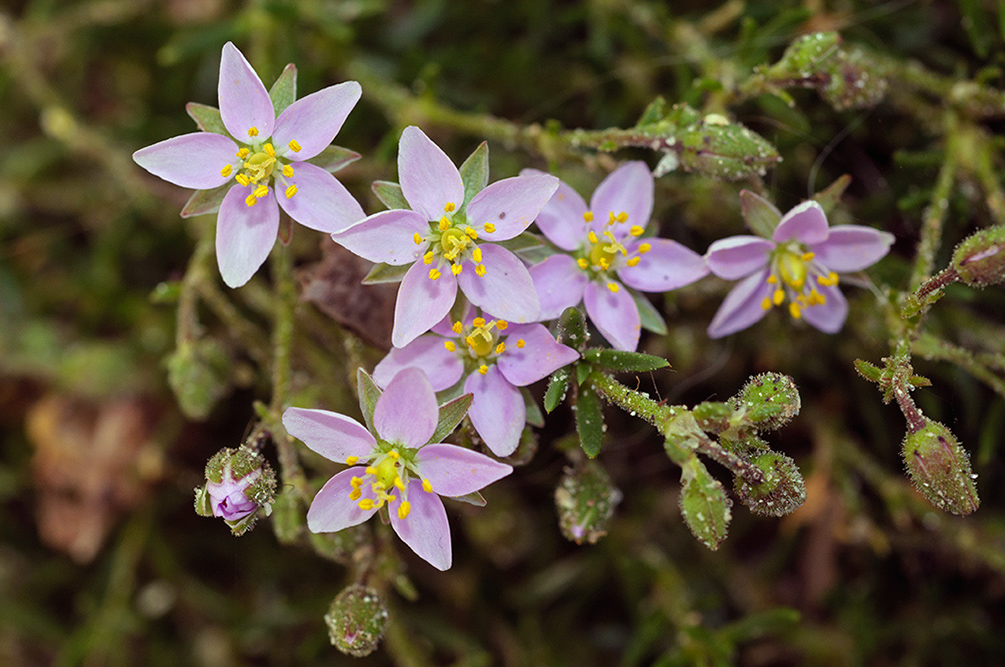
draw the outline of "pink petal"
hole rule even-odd
[[[411,480],[406,487],[407,497],[411,510],[404,520],[398,517],[398,509],[402,501],[401,494],[396,494],[396,500],[389,503],[389,512],[391,525],[402,541],[420,557],[442,572],[449,569],[452,563],[450,531],[445,510],[442,502],[436,493],[423,491],[420,480]]]
[[[754,324],[764,317],[769,312],[762,307],[763,300],[771,295],[774,288],[767,281],[769,270],[765,269],[746,278],[732,288],[725,298],[708,328],[707,335],[711,338],[720,338],[744,329]]]
[[[709,248],[705,256],[712,273],[726,280],[737,280],[763,268],[768,262],[771,251],[776,247],[774,242],[756,236],[734,236],[714,242]]]
[[[398,165],[399,179],[403,194],[412,209],[422,214],[428,222],[438,220],[445,214],[445,205],[452,202],[459,210],[464,200],[464,186],[457,168],[447,155],[417,127],[409,126],[403,131],[399,145]]]
[[[506,337],[505,341],[506,347],[504,353],[498,358],[497,366],[507,381],[516,386],[525,386],[544,378],[556,370],[579,359],[579,354],[573,349],[557,342],[547,328],[536,323]],[[523,340],[525,345],[521,348],[517,345],[519,340]]]
[[[820,331],[829,334],[834,334],[841,329],[848,313],[848,303],[837,285],[823,286],[818,286],[818,290],[826,299],[824,304],[808,307],[802,309],[802,317],[810,324]]]
[[[395,375],[378,400],[374,409],[373,423],[375,431],[380,438],[388,442],[401,444],[412,449],[416,449],[426,444],[435,431],[439,412],[435,394],[425,373],[420,368],[408,368]]]
[[[425,238],[430,230],[428,223],[423,215],[407,209],[396,209],[380,212],[370,216],[342,231],[332,235],[333,240],[355,254],[371,262],[395,265],[404,265],[415,261],[420,258],[428,246]],[[414,236],[417,232],[423,240],[419,245],[414,244]]]
[[[283,184],[277,198],[281,207],[295,220],[306,227],[328,233],[339,232],[364,219],[365,214],[357,201],[335,177],[324,169],[305,162],[297,162],[290,165],[294,171],[294,176],[289,179],[282,178]],[[295,184],[299,190],[291,197],[285,197],[285,186],[289,184]]]
[[[489,367],[485,375],[475,371],[465,380],[464,392],[473,394],[473,400],[468,415],[474,427],[493,454],[500,457],[512,454],[518,446],[521,434],[526,422],[526,408],[520,391],[506,380],[496,365]]]
[[[365,510],[358,508],[359,500],[376,498],[369,483],[361,486],[362,497],[352,501],[349,496],[353,489],[350,481],[352,477],[364,477],[366,468],[357,466],[338,473],[328,481],[315,497],[307,513],[307,524],[310,531],[315,533],[336,532],[364,522],[376,513],[377,509]]]
[[[640,316],[636,304],[626,289],[622,288],[613,293],[606,285],[590,282],[585,289],[584,302],[588,316],[604,337],[614,348],[633,352],[637,348],[641,331]]]
[[[276,240],[279,226],[279,212],[272,190],[250,207],[246,203],[246,198],[255,189],[254,185],[245,186],[235,185],[228,191],[221,205],[217,221],[216,244],[217,260],[224,282],[232,288],[243,286],[250,279],[267,258]]]
[[[249,129],[253,127],[257,129],[256,139],[264,139],[272,136],[275,118],[274,109],[268,92],[257,74],[240,51],[230,41],[223,46],[218,87],[218,96],[222,121],[231,135],[239,141],[247,143],[250,141]]]
[[[626,285],[642,291],[651,292],[666,292],[692,283],[709,274],[709,268],[704,258],[699,254],[672,240],[661,238],[646,238],[638,241],[651,245],[651,251],[641,255],[639,263],[634,266],[622,266],[617,269],[617,275]],[[629,257],[636,256],[638,243],[627,248]]]
[[[556,254],[530,268],[529,271],[539,298],[540,310],[538,317],[541,320],[557,319],[566,308],[578,305],[582,301],[583,295],[588,279],[571,256],[563,254]]]
[[[233,178],[233,172],[224,177],[220,171],[227,165],[236,166],[240,162],[236,157],[237,145],[229,138],[219,134],[204,132],[196,132],[171,138],[133,152],[133,161],[152,174],[181,187],[207,190],[221,186]]]
[[[536,225],[549,240],[563,250],[574,251],[584,244],[586,237],[591,228],[585,221],[583,215],[588,209],[582,197],[566,183],[559,181],[557,189],[545,206],[540,211],[535,221]],[[523,169],[520,175],[543,174],[543,172],[531,169]]]
[[[787,212],[782,218],[771,239],[778,243],[783,243],[787,241],[794,240],[804,244],[815,244],[826,240],[828,236],[828,224],[825,213],[819,203],[813,200],[807,200]]]
[[[291,407],[285,411],[282,418],[283,424],[289,434],[300,440],[313,451],[333,461],[344,463],[347,458],[355,456],[367,460],[371,458],[376,442],[367,429],[353,419],[338,413],[322,410]]]
[[[358,101],[361,94],[360,85],[354,80],[328,87],[295,101],[282,112],[277,120],[272,135],[274,147],[279,154],[302,161],[314,157],[330,144],[341,128],[347,117]],[[294,152],[289,147],[290,140],[295,140],[300,146],[300,151]]]
[[[628,218],[624,223],[616,225],[613,230],[617,238],[622,238],[635,225],[646,227],[652,215],[654,194],[654,180],[651,172],[646,164],[640,161],[632,161],[623,164],[603,180],[594,192],[591,200],[590,209],[594,215],[594,229],[600,234],[612,211],[616,216],[622,212],[628,213]]]
[[[467,260],[463,265],[463,270],[457,277],[457,281],[462,291],[471,303],[502,319],[518,323],[534,321],[538,316],[540,308],[534,284],[528,271],[521,261],[512,253],[504,248],[493,244],[480,244],[483,257],[483,262],[486,272],[484,276],[480,276],[476,273],[474,264]]]
[[[534,220],[557,189],[559,181],[556,177],[545,174],[527,175],[504,179],[491,184],[474,196],[466,208],[468,221],[478,230],[479,236],[491,241],[505,240],[513,238],[523,232]],[[495,232],[490,232],[482,229],[483,224],[495,224]]]
[[[419,450],[415,458],[419,474],[430,482],[434,493],[442,496],[455,497],[475,492],[504,477],[512,472],[512,466],[494,460],[480,453],[461,447],[448,444],[431,444]]]
[[[428,278],[429,267],[420,261],[415,263],[406,273],[400,286],[395,306],[394,323],[392,334],[392,344],[396,347],[403,347],[436,324],[448,314],[456,298],[457,288],[457,280],[449,270],[443,272],[436,281]]]
[[[849,272],[862,270],[873,264],[887,254],[895,238],[892,234],[869,227],[854,225],[841,225],[831,228],[828,238],[824,241],[811,247],[816,256],[815,260],[828,269],[837,272]]]
[[[426,375],[435,393],[453,386],[459,381],[463,373],[463,364],[457,356],[445,348],[444,343],[446,339],[437,335],[423,335],[401,348],[393,348],[374,368],[373,379],[379,386],[386,387],[399,372],[406,368],[420,368]]]

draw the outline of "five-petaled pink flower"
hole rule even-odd
[[[272,100],[262,81],[239,50],[229,41],[222,49],[218,91],[221,119],[230,136],[209,132],[197,132],[175,137],[136,151],[132,158],[148,172],[179,186],[201,190],[215,189],[235,180],[220,205],[216,238],[217,259],[224,282],[234,288],[246,283],[267,258],[277,238],[280,206],[296,221],[308,227],[329,233],[342,230],[365,217],[361,207],[340,182],[322,168],[307,162],[330,144],[361,95],[359,83],[351,81],[331,86],[293,102],[276,118]]]
[[[841,329],[848,313],[848,303],[838,287],[840,273],[859,271],[871,265],[886,255],[894,239],[892,234],[864,226],[844,225],[829,227],[824,210],[817,201],[809,200],[797,206],[782,216],[770,239],[747,235],[727,238],[714,242],[705,256],[713,274],[728,280],[741,280],[727,295],[708,328],[710,338],[719,338],[749,327],[764,317],[772,308],[788,301],[788,311],[793,319],[802,319],[824,333],[835,333]]]
[[[709,270],[701,255],[670,239],[642,237],[652,213],[654,189],[653,176],[645,163],[636,161],[623,164],[603,180],[594,192],[589,207],[575,190],[563,182],[536,219],[537,226],[547,238],[566,253],[555,254],[530,269],[541,303],[540,320],[555,319],[566,309],[583,301],[589,318],[614,348],[628,350],[637,349],[641,328],[641,318],[633,297],[621,284],[646,292],[664,292],[687,285],[707,275]]]
[[[430,334],[420,336],[404,347],[394,349],[374,368],[374,379],[378,385],[386,385],[404,368],[420,368],[426,373],[434,390],[439,391],[452,387],[464,378],[463,392],[473,394],[473,401],[468,415],[474,427],[490,450],[497,456],[507,456],[515,450],[526,422],[526,408],[520,388],[540,380],[562,367],[577,360],[580,356],[575,350],[557,342],[547,328],[539,324],[510,324],[503,320],[474,316],[472,311],[462,321],[452,322],[448,317],[435,326]]]
[[[467,192],[459,171],[450,158],[418,128],[411,125],[404,130],[399,143],[398,170],[402,194],[412,209],[395,209],[376,213],[346,230],[332,235],[335,241],[357,255],[374,262],[395,265],[413,264],[403,278],[396,301],[392,339],[394,347],[403,347],[444,318],[455,301],[458,287],[472,304],[513,322],[530,322],[538,318],[539,304],[529,273],[520,260],[506,248],[490,242],[512,239],[524,231],[556,190],[559,180],[547,174],[524,175],[495,182],[476,194]]]
[[[410,368],[393,377],[376,403],[373,415],[373,434],[355,420],[341,414],[320,410],[288,408],[283,415],[283,423],[289,433],[326,458],[353,466],[331,478],[315,497],[307,514],[308,527],[313,532],[333,532],[362,523],[386,506],[392,528],[415,553],[441,571],[448,569],[452,561],[449,525],[440,496],[456,497],[472,493],[511,473],[512,467],[479,453],[454,445],[437,443],[427,444],[435,432],[438,421],[438,409],[434,391],[421,369]]]

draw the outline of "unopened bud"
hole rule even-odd
[[[196,489],[195,508],[200,515],[222,517],[235,535],[240,535],[252,528],[260,512],[269,515],[275,495],[276,480],[274,472],[261,454],[243,446],[237,449],[227,448],[221,450],[211,458],[207,464],[205,474],[208,483],[203,487]]]
[[[970,286],[981,287],[1005,282],[1005,226],[997,226],[979,231],[962,241],[956,248],[952,258],[951,265],[960,281]]]
[[[792,378],[780,373],[768,372],[752,377],[739,393],[730,400],[737,410],[743,410],[745,420],[759,430],[774,430],[780,428],[800,412],[801,402],[798,390]]]
[[[559,517],[559,525],[562,533],[566,538],[580,545],[585,541],[591,544],[595,543],[607,533],[607,527],[616,507],[622,499],[622,492],[615,487],[603,467],[595,461],[589,460],[573,468],[566,468],[561,481],[555,492],[555,502]]]
[[[939,423],[928,420],[926,424],[918,430],[907,434],[904,440],[902,452],[908,471],[918,490],[932,503],[945,511],[959,515],[967,515],[977,510],[980,501],[976,489],[968,455],[950,430]]]
[[[344,653],[356,657],[363,657],[370,654],[377,648],[386,628],[388,620],[388,611],[380,595],[375,589],[358,584],[353,584],[344,589],[333,601],[324,619],[329,631],[330,642]]]
[[[228,381],[230,374],[230,359],[223,347],[214,339],[203,339],[183,343],[167,358],[168,376],[169,383],[185,416],[191,419],[202,420],[208,416],[215,405],[226,393],[229,387]]]
[[[802,505],[806,498],[806,490],[803,478],[793,458],[771,451],[764,451],[751,458],[749,462],[762,471],[764,480],[759,484],[753,484],[740,477],[736,477],[734,490],[738,498],[756,514],[779,517],[790,513]]]
[[[829,68],[830,76],[829,82],[820,91],[821,97],[837,110],[871,108],[880,102],[885,95],[888,85],[886,78],[877,73],[875,68],[868,60],[864,53],[858,50],[840,51]]]
[[[573,348],[580,352],[584,350],[589,338],[589,334],[586,328],[586,321],[583,312],[577,308],[569,307],[561,314],[558,325],[558,334],[556,338],[558,342]]]

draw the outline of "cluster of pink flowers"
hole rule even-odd
[[[458,389],[473,396],[468,419],[493,455],[507,456],[516,449],[527,420],[524,387],[579,359],[579,352],[559,343],[544,324],[581,303],[597,331],[617,350],[637,350],[641,335],[640,292],[662,293],[688,285],[710,274],[739,282],[728,294],[707,330],[713,339],[743,330],[786,302],[789,315],[829,334],[841,329],[849,307],[839,288],[840,274],[860,271],[885,256],[893,240],[891,234],[857,225],[829,226],[822,206],[810,200],[781,215],[770,238],[738,236],[714,242],[704,256],[659,234],[653,221],[654,177],[644,161],[625,162],[599,183],[589,202],[555,176],[533,170],[483,186],[465,178],[452,160],[416,126],[405,127],[399,142],[398,177],[405,207],[367,215],[343,185],[315,160],[331,143],[362,94],[356,81],[331,86],[278,109],[263,83],[239,50],[229,42],[223,49],[218,90],[222,128],[174,137],[135,152],[134,160],[149,172],[180,186],[202,190],[228,188],[218,207],[216,253],[223,280],[232,288],[245,284],[266,260],[276,240],[281,209],[304,226],[327,233],[339,244],[369,261],[405,268],[396,302],[390,354],[375,368],[374,379],[385,390],[375,408],[372,432],[346,415],[291,407],[284,415],[286,430],[322,455],[351,467],[333,477],[316,496],[307,517],[311,531],[336,531],[359,523],[386,507],[394,530],[420,556],[441,570],[451,565],[449,530],[440,496],[467,495],[510,473],[511,467],[465,448],[431,441],[437,422],[437,392]],[[503,244],[527,232],[532,223],[543,236],[543,258],[531,264]]]

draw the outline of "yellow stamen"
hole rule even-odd
[[[254,191],[254,195],[259,198],[267,196],[269,191],[267,185],[259,185]]]
[[[410,512],[410,504],[407,500],[401,503],[398,509],[398,517],[402,520],[406,519]]]
[[[776,289],[773,294],[772,298],[775,305],[780,305],[783,303],[785,295],[784,291],[781,289]]]
[[[346,458],[345,463],[349,465],[353,465],[355,464],[359,461],[359,457],[357,456],[350,456]]]
[[[762,300],[761,307],[765,310],[770,310],[772,306],[772,301],[770,298],[766,297]]]
[[[580,268],[586,270],[589,266],[589,262],[584,258],[581,258],[577,259],[577,264]]]
[[[444,208],[445,212],[449,213],[454,211],[455,209],[455,205],[453,202],[449,202],[447,203],[446,203]]]
[[[793,302],[789,304],[789,309],[791,316],[795,319],[800,319],[802,315],[801,312],[801,308],[798,304]]]
[[[478,236],[477,231],[469,226],[464,229],[465,234],[466,234],[473,240],[477,240]]]
[[[413,240],[416,245],[421,245],[423,239],[422,238],[418,232],[417,232],[413,234]]]
[[[248,129],[247,133],[250,137],[254,137],[258,135],[259,133],[257,127],[253,126]]]
[[[237,151],[236,156],[237,157],[243,160],[250,155],[250,151],[247,147],[243,147]]]
[[[240,173],[235,176],[235,180],[241,185],[246,187],[250,184],[250,180],[244,173]]]
[[[266,143],[263,147],[264,152],[271,157],[275,157],[275,151],[271,143]]]
[[[245,200],[247,206],[250,207],[254,206],[257,201],[256,196],[255,198],[254,194],[250,194]]]
[[[630,234],[637,237],[642,235],[644,231],[643,226],[635,225],[630,228]]]
[[[601,269],[606,270],[610,267],[610,262],[606,259],[603,258],[599,259],[598,263]]]
[[[374,501],[368,498],[359,501],[358,506],[361,509],[368,511],[374,509]]]
[[[472,259],[477,263],[482,263],[483,255],[482,251],[480,247],[475,247],[472,251]]]
[[[454,342],[455,341],[452,341],[448,340],[444,342],[444,345],[447,350],[451,352],[455,352],[456,350],[456,346]]]
[[[433,251],[428,251],[423,257],[423,261],[426,265],[430,264],[433,260],[434,259],[434,255]]]
[[[591,223],[594,219],[594,214],[590,211],[588,211],[583,213],[583,218],[586,223]]]
[[[428,479],[423,479],[422,482],[422,487],[424,491],[428,492],[432,492],[432,486]]]
[[[290,140],[288,143],[288,147],[294,152],[299,152],[301,149],[301,145],[295,140]]]
[[[282,172],[283,176],[287,178],[292,178],[294,175],[294,171],[291,165],[284,165]]]
[[[361,490],[357,488],[350,492],[349,497],[349,499],[354,501],[360,498],[362,494]]]
[[[477,317],[473,319],[472,323],[474,327],[479,328],[484,327],[486,323],[485,319],[481,317]]]
[[[294,184],[290,184],[285,191],[285,195],[287,199],[292,198],[298,191],[298,187]]]
[[[802,254],[801,259],[804,261],[810,261],[814,259],[815,255],[815,253],[811,252],[806,252]]]
[[[617,293],[620,289],[620,287],[617,283],[612,281],[607,284],[608,289],[613,293]]]
[[[626,212],[622,211],[616,217],[616,221],[620,223],[625,223],[628,219],[628,215]]]
[[[496,355],[500,355],[504,353],[505,349],[505,342],[501,342],[496,346],[495,351]]]
[[[496,226],[492,223],[486,223],[484,226],[484,230],[488,233],[492,233],[496,230]]]
[[[485,276],[487,271],[484,265],[480,264],[478,265],[477,265],[475,270],[477,275],[481,276]]]
[[[395,461],[399,460],[400,459],[400,455],[397,450],[392,450],[388,453],[388,457]]]
[[[506,330],[509,326],[507,321],[503,320],[496,320],[495,322],[496,328],[502,331]]]
[[[641,260],[641,257],[636,256],[631,258],[626,261],[627,266],[632,267],[633,267],[639,264]]]
[[[396,476],[393,483],[396,488],[400,491],[404,491],[405,487],[403,482],[400,477],[401,476]]]
[[[486,375],[489,369],[488,366],[483,364],[478,368],[478,372],[483,375]]]
[[[233,170],[232,165],[228,164],[222,168],[220,172],[221,176],[226,177],[230,176]]]
[[[459,275],[462,271],[462,265],[456,263],[451,265],[451,271],[453,275]]]
[[[441,232],[446,231],[450,227],[450,223],[449,219],[444,216],[438,221],[438,227]]]
[[[616,221],[615,215],[613,211],[610,211],[609,214],[608,225],[613,225],[617,222]]]
[[[642,243],[637,247],[639,254],[644,254],[648,253],[651,249],[651,244],[647,243]]]
[[[778,280],[776,275],[772,274],[770,275],[769,275],[767,279],[767,283],[773,285],[777,284]]]
[[[435,281],[441,276],[441,272],[436,268],[430,270],[428,275],[429,279]]]
[[[520,349],[524,348],[526,344],[524,339],[518,339],[517,342],[517,347]]]
[[[366,474],[371,475],[376,475],[377,471],[375,467],[371,465],[372,466],[367,466],[365,469]]]
[[[452,327],[451,327],[454,332],[454,333],[459,334],[463,331],[463,326],[462,322],[458,321],[453,323]]]
[[[590,242],[594,244],[598,243],[598,238],[595,232],[591,231],[590,231],[588,235],[588,238]]]
[[[361,487],[363,479],[359,477],[353,476],[350,480],[351,485],[355,490]]]

